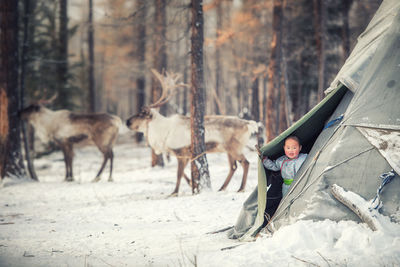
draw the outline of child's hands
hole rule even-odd
[[[263,156],[261,150],[260,151],[260,146],[256,144],[255,147],[257,151],[259,158],[263,160]]]

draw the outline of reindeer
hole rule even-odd
[[[177,195],[179,190],[182,175],[190,186],[191,182],[184,172],[184,169],[191,159],[191,133],[190,118],[177,114],[167,117],[160,114],[156,109],[166,103],[170,99],[173,94],[173,90],[184,85],[175,83],[180,79],[179,75],[168,73],[164,76],[152,69],[154,74],[161,84],[162,94],[160,98],[154,103],[144,107],[140,113],[129,118],[126,122],[127,126],[132,130],[144,133],[147,139],[148,144],[152,147],[156,154],[169,153],[176,156],[178,162],[177,179],[176,186],[171,195]],[[239,161],[243,168],[243,175],[241,185],[238,192],[244,191],[246,184],[249,167],[249,163],[243,153],[243,149],[247,144],[252,133],[257,132],[259,125],[254,121],[243,120],[233,116],[221,116],[215,115],[204,117],[206,153],[219,152],[223,152],[227,153],[230,167],[229,173],[219,191],[225,190],[237,168],[237,161]]]
[[[66,110],[62,110],[52,111],[43,105],[51,101],[42,101],[31,105],[19,112],[21,118],[28,121],[33,126],[38,137],[45,143],[52,141],[62,149],[66,168],[66,174],[65,181],[73,181],[73,171],[72,167],[74,153],[73,152],[73,145],[87,140],[90,143],[94,143],[103,155],[104,159],[100,169],[92,182],[98,182],[101,178],[100,176],[108,160],[110,160],[110,172],[108,180],[109,182],[113,181],[112,177],[113,159],[113,145],[115,144],[119,129],[122,124],[121,119],[116,116],[104,113],[79,114]]]

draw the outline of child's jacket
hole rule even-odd
[[[274,171],[281,171],[281,175],[284,181],[283,188],[283,195],[285,195],[291,184],[297,172],[298,171],[305,160],[307,156],[307,154],[300,153],[297,158],[293,159],[289,159],[286,155],[282,156],[275,160],[274,161],[267,158],[266,157],[263,161],[263,165],[268,169]]]

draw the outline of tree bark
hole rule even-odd
[[[154,45],[153,53],[154,61],[154,67],[159,73],[163,73],[166,69],[167,65],[167,59],[165,39],[166,37],[166,5],[165,1],[161,0],[155,0],[155,14]],[[161,87],[156,79],[152,76],[152,103],[161,96]],[[164,166],[164,161],[162,155],[156,155],[152,149],[152,166]],[[160,114],[166,115],[166,105],[163,105],[160,109]]]
[[[88,29],[88,53],[89,57],[88,74],[88,85],[89,93],[88,97],[89,103],[89,112],[96,112],[96,104],[95,83],[94,70],[95,66],[94,47],[94,36],[93,15],[93,0],[89,0]]]
[[[146,82],[145,80],[146,60],[145,56],[146,52],[146,25],[147,7],[146,3],[141,1],[137,1],[136,6],[136,10],[138,10],[138,17],[135,35],[136,39],[135,57],[138,63],[138,71],[136,81],[136,112],[139,113],[145,105],[145,88]],[[139,133],[135,135],[137,143],[143,140],[143,134]]]
[[[318,55],[318,102],[321,101],[324,96],[324,91],[332,81],[347,57],[349,52],[348,27],[348,10],[351,4],[350,0],[337,1],[335,0],[314,0],[314,12],[316,35],[316,40]]]
[[[71,108],[72,104],[69,97],[70,94],[68,86],[68,32],[68,0],[60,0],[59,13],[59,24],[58,47],[58,62],[57,66],[58,88],[58,96],[55,102],[59,108]]]
[[[191,165],[192,187],[192,194],[199,193],[203,189],[211,190],[210,174],[209,176],[208,164],[205,152],[205,134],[204,123],[205,101],[204,76],[203,61],[204,26],[202,0],[191,0],[192,10],[192,23],[191,28],[192,32],[191,43],[191,74],[191,94],[190,98],[191,102],[191,144],[192,158]]]
[[[3,179],[5,175],[5,166],[6,162],[5,161],[7,153],[8,131],[9,133],[8,112],[8,99],[7,95],[6,90],[4,87],[0,87],[0,179]]]
[[[223,94],[224,93],[223,86],[222,74],[223,72],[221,60],[221,52],[223,44],[218,42],[220,37],[223,25],[223,13],[222,2],[221,0],[217,0],[216,5],[217,12],[216,25],[216,44],[215,59],[216,69],[215,74],[216,80],[215,89],[217,98],[214,103],[215,107],[215,114],[226,114],[224,106],[225,101],[221,101],[219,100],[224,99]]]
[[[28,61],[27,59],[29,52],[29,30],[30,18],[32,15],[32,10],[30,4],[31,0],[24,0],[24,6],[23,29],[23,43],[21,53],[21,60],[20,89],[20,93],[19,97],[20,105],[23,109],[24,105],[25,90],[26,70],[26,66]],[[38,181],[38,178],[34,169],[34,165],[32,159],[32,155],[29,143],[29,134],[26,127],[25,123],[21,120],[21,127],[24,146],[25,153],[25,157],[27,164],[28,171],[30,176],[33,180]]]
[[[19,177],[26,176],[22,158],[20,134],[21,132],[20,121],[18,116],[18,112],[20,107],[18,81],[18,61],[19,57],[18,46],[18,0],[4,0],[0,2],[0,39],[1,57],[0,84],[0,150],[0,164],[1,178],[6,176],[15,177]]]
[[[358,195],[353,192],[347,192],[341,187],[335,184],[331,186],[331,192],[334,197],[340,202],[347,207],[352,211],[364,222],[374,231],[378,231],[378,226],[380,226],[379,222],[374,215],[369,212],[368,208],[365,208],[365,201],[362,197]],[[351,197],[348,195],[351,194]]]
[[[273,19],[272,32],[271,51],[271,55],[268,70],[267,106],[266,127],[266,138],[268,142],[278,135],[279,125],[279,91],[281,87],[281,78],[282,40],[282,24],[283,4],[283,0],[273,0]]]
[[[325,68],[326,60],[326,46],[325,48],[326,40],[326,27],[325,23],[326,19],[326,9],[324,0],[314,0],[314,19],[315,35],[317,52],[318,62],[318,102],[322,100],[326,82]]]
[[[342,46],[342,57],[341,62],[343,65],[345,61],[348,57],[350,53],[350,31],[349,22],[350,24],[349,15],[350,9],[353,2],[353,0],[342,0],[342,4],[341,7],[343,10],[343,18],[342,37],[342,41],[343,39]]]

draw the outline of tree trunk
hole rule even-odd
[[[343,17],[342,38],[343,42],[342,49],[342,57],[341,62],[343,65],[345,61],[348,57],[350,53],[350,39],[349,14],[351,6],[352,6],[353,0],[342,0],[342,4],[341,6],[343,10]]]
[[[259,86],[260,77],[258,77],[253,80],[252,87],[252,100],[251,109],[252,119],[258,122],[260,122],[260,84]],[[263,138],[265,138],[259,134],[263,131],[261,131],[260,126],[257,133],[257,145],[260,146],[263,144]]]
[[[222,1],[218,0],[216,4],[217,13],[216,24],[216,44],[215,59],[216,69],[215,73],[216,81],[215,88],[217,100],[216,98],[215,103],[215,114],[226,114],[224,106],[225,101],[221,101],[221,99],[224,99],[223,94],[224,92],[222,76],[223,73],[221,59],[221,52],[223,44],[218,42],[220,37],[223,25],[223,14]]]
[[[137,1],[136,6],[136,10],[139,10],[138,17],[136,24],[135,38],[136,40],[135,57],[138,63],[138,69],[136,81],[136,112],[139,113],[145,105],[145,88],[146,83],[145,79],[146,61],[145,57],[146,51],[146,25],[147,7],[146,3],[141,1]],[[135,135],[137,143],[143,140],[143,134],[139,133]]]
[[[369,211],[368,207],[365,205],[366,201],[359,195],[353,192],[347,192],[341,187],[335,184],[331,185],[331,193],[336,199],[347,207],[352,211],[364,222],[372,229],[370,230],[376,231],[381,227],[379,221],[373,213]]]
[[[324,96],[324,91],[332,81],[343,63],[349,52],[348,27],[348,10],[351,4],[351,1],[321,0],[314,0],[314,12],[316,35],[316,40],[318,55],[318,102],[321,101]]]
[[[153,59],[154,57],[153,65],[156,70],[161,73],[166,70],[167,66],[166,40],[166,5],[165,1],[161,0],[155,0],[155,19],[154,40]],[[152,100],[153,102],[160,97],[161,93],[161,87],[158,80],[153,77],[152,80]],[[166,116],[166,104],[160,108],[160,113]]]
[[[28,61],[27,58],[29,51],[29,38],[30,40],[29,33],[29,25],[30,19],[32,12],[30,4],[31,0],[25,0],[24,2],[23,33],[23,43],[21,53],[21,63],[20,86],[20,93],[19,97],[20,105],[23,109],[24,105],[25,90],[26,70],[26,66]],[[25,123],[21,120],[21,125],[23,141],[24,143],[25,157],[29,174],[32,179],[38,181],[38,178],[36,174],[32,160],[32,155],[29,143],[29,138]]]
[[[204,26],[202,0],[191,0],[192,16],[192,23],[191,28],[192,32],[191,43],[191,69],[192,73],[191,84],[191,142],[192,159],[191,164],[192,188],[192,193],[198,193],[204,189],[211,190],[210,174],[209,176],[208,164],[205,152],[205,136],[204,123],[205,101],[203,58]]]
[[[167,59],[165,39],[166,37],[166,5],[165,1],[161,0],[155,0],[155,21],[153,58],[154,56],[154,67],[159,73],[163,73],[166,69],[167,65]],[[161,87],[158,81],[152,76],[152,102],[156,101],[161,95]],[[162,155],[156,155],[152,149],[152,166],[164,166],[164,161]],[[166,105],[163,105],[160,109],[160,114],[166,115]]]
[[[280,64],[280,76],[281,82],[280,80],[279,101],[279,121],[278,134],[284,131],[288,128],[288,116],[289,116],[287,108],[287,88],[286,84],[287,80],[286,77],[287,77],[285,72],[286,70],[285,66],[286,66],[284,54],[284,43],[281,39],[280,43],[281,45],[279,54],[280,56],[279,62]],[[286,7],[286,1],[283,1],[282,6],[281,17],[280,21],[281,28],[280,33],[282,37],[283,35],[282,31],[284,30],[283,24],[284,16],[284,11]]]
[[[5,166],[6,162],[5,161],[7,153],[8,131],[9,133],[8,112],[8,99],[5,87],[0,87],[0,179],[3,179],[5,175]],[[2,81],[2,86],[3,86],[3,82]],[[3,75],[3,73],[0,74],[1,75]]]
[[[56,102],[59,107],[70,108],[72,105],[69,98],[69,89],[67,85],[68,81],[68,27],[68,0],[60,0],[59,17],[59,24],[58,47],[58,62],[57,66],[58,88],[58,96],[55,102]]]
[[[324,0],[314,0],[314,19],[315,35],[317,52],[318,62],[318,103],[323,97],[323,92],[325,88],[326,80],[325,72],[326,56],[325,52],[326,50],[325,43],[326,45],[326,27],[325,23],[326,19],[326,11],[325,4]]]
[[[20,107],[18,84],[18,59],[19,55],[18,50],[18,0],[4,0],[0,2],[0,42],[1,54],[0,87],[0,153],[0,164],[1,178],[6,176],[15,177],[21,177],[26,175],[22,159],[20,133],[21,133],[20,121],[18,115],[18,111]]]
[[[271,55],[268,70],[267,106],[266,127],[266,136],[268,142],[278,135],[279,115],[279,91],[281,87],[281,75],[282,43],[282,26],[283,0],[273,0],[273,19],[272,32],[271,51]]]
[[[93,0],[89,0],[89,4],[88,25],[88,53],[89,57],[88,74],[88,86],[89,92],[88,96],[89,104],[89,112],[96,112],[96,105],[95,84],[94,69],[95,65],[94,52],[94,37],[93,16]]]

